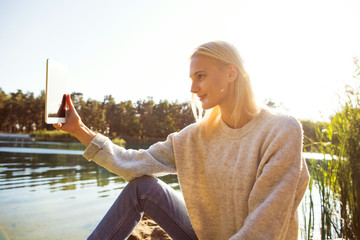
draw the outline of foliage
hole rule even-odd
[[[347,86],[347,100],[344,105],[341,112],[337,113],[332,120],[327,131],[327,134],[330,141],[327,148],[330,148],[332,154],[336,155],[338,159],[337,164],[337,181],[333,188],[334,192],[339,194],[339,198],[341,203],[341,217],[343,221],[342,231],[345,238],[350,239],[360,239],[360,120],[360,88]],[[360,80],[359,75],[357,75],[357,80]]]
[[[117,104],[111,95],[105,96],[102,102],[90,99],[85,101],[82,93],[75,92],[70,95],[74,105],[79,114],[86,125],[93,130],[101,133],[112,138],[117,137],[132,139],[139,139],[139,142],[149,142],[142,140],[149,139],[165,139],[169,133],[175,132],[180,130],[194,121],[189,103],[171,103],[166,100],[155,103],[151,97],[146,100],[138,100],[135,104],[130,101],[123,101]],[[29,133],[40,130],[54,130],[52,125],[45,124],[44,119],[45,95],[42,90],[40,96],[34,97],[34,93],[23,93],[20,89],[15,93],[6,94],[0,87],[0,131],[12,133]]]
[[[345,103],[337,113],[332,117],[331,122],[322,126],[317,128],[316,135],[317,141],[311,141],[315,151],[319,151],[324,154],[324,160],[319,162],[311,161],[310,172],[319,191],[321,203],[321,225],[320,230],[322,239],[327,239],[335,237],[342,237],[346,239],[360,239],[360,120],[360,89],[358,81],[354,87],[347,86]],[[332,160],[325,160],[325,153],[330,156]],[[360,69],[358,66],[356,79],[359,81],[359,73]],[[314,219],[308,219],[309,223]],[[312,231],[308,227],[307,231]]]
[[[70,134],[66,132],[56,130],[52,131],[44,130],[36,130],[38,131],[34,131],[30,136],[35,138],[37,140],[56,141],[74,141],[77,139],[74,137]]]
[[[313,239],[314,225],[315,214],[314,212],[313,191],[313,187],[314,179],[312,175],[311,175],[308,187],[308,194],[306,194],[303,200],[302,208],[303,214],[303,221],[304,223],[303,228],[300,228],[302,239],[304,239],[308,240]]]
[[[7,132],[29,132],[38,129],[51,129],[44,123],[43,119],[45,103],[45,94],[43,90],[39,96],[35,98],[33,93],[28,93],[24,94],[20,89],[15,93],[6,94],[0,87],[0,131]]]
[[[116,138],[112,139],[112,142],[117,145],[123,147],[125,147],[126,143],[127,142],[123,139],[119,138]]]
[[[309,120],[302,120],[301,123],[303,128],[304,134],[304,150],[307,152],[317,152],[317,153],[321,152],[321,150],[319,144],[314,144],[320,142],[318,131],[321,131],[326,128],[326,127],[328,123],[324,122],[313,122]]]
[[[309,162],[309,170],[313,180],[316,180],[309,185],[310,193],[309,197],[311,205],[309,212],[309,227],[312,223],[312,229],[308,228],[307,236],[311,236],[314,234],[310,232],[314,230],[314,221],[315,217],[314,212],[314,207],[312,197],[312,188],[314,183],[318,191],[320,198],[320,216],[317,215],[316,217],[320,217],[320,229],[321,239],[332,239],[341,236],[341,228],[340,230],[341,221],[339,215],[339,203],[338,198],[332,187],[335,183],[337,178],[335,169],[337,164],[335,159],[329,160],[324,160],[318,161],[311,159]],[[313,239],[311,238],[305,238],[308,239]]]

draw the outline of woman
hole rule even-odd
[[[230,44],[218,41],[201,45],[192,53],[190,66],[191,90],[193,95],[194,113],[198,115],[198,121],[177,133],[170,134],[166,141],[154,144],[147,150],[134,151],[115,146],[109,139],[99,134],[95,134],[84,125],[74,109],[69,96],[67,96],[67,123],[55,127],[71,133],[87,147],[83,156],[117,174],[130,182],[89,238],[94,239],[126,239],[134,228],[144,212],[154,220],[174,239],[297,239],[298,233],[297,208],[305,192],[309,178],[306,164],[301,155],[302,149],[302,130],[298,121],[291,117],[274,114],[256,106],[249,79],[237,50]],[[153,176],[163,175],[176,172],[183,194],[184,200],[169,187]]]

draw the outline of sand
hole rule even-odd
[[[127,240],[144,240],[142,239],[149,240],[172,240],[166,232],[156,223],[151,219],[148,217],[144,215],[142,219],[137,226],[134,231]]]

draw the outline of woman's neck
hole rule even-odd
[[[234,120],[233,118],[232,120],[232,114],[233,110],[231,111],[226,111],[226,109],[224,109],[220,108],[221,113],[221,117],[222,119],[226,124],[228,126],[231,128],[235,129],[236,128],[240,128],[247,124],[248,122],[252,120],[253,117],[249,115],[244,111],[243,110],[239,118]]]

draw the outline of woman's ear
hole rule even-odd
[[[229,82],[232,82],[236,80],[238,76],[238,72],[236,67],[232,64],[231,63],[228,67],[228,76]]]

